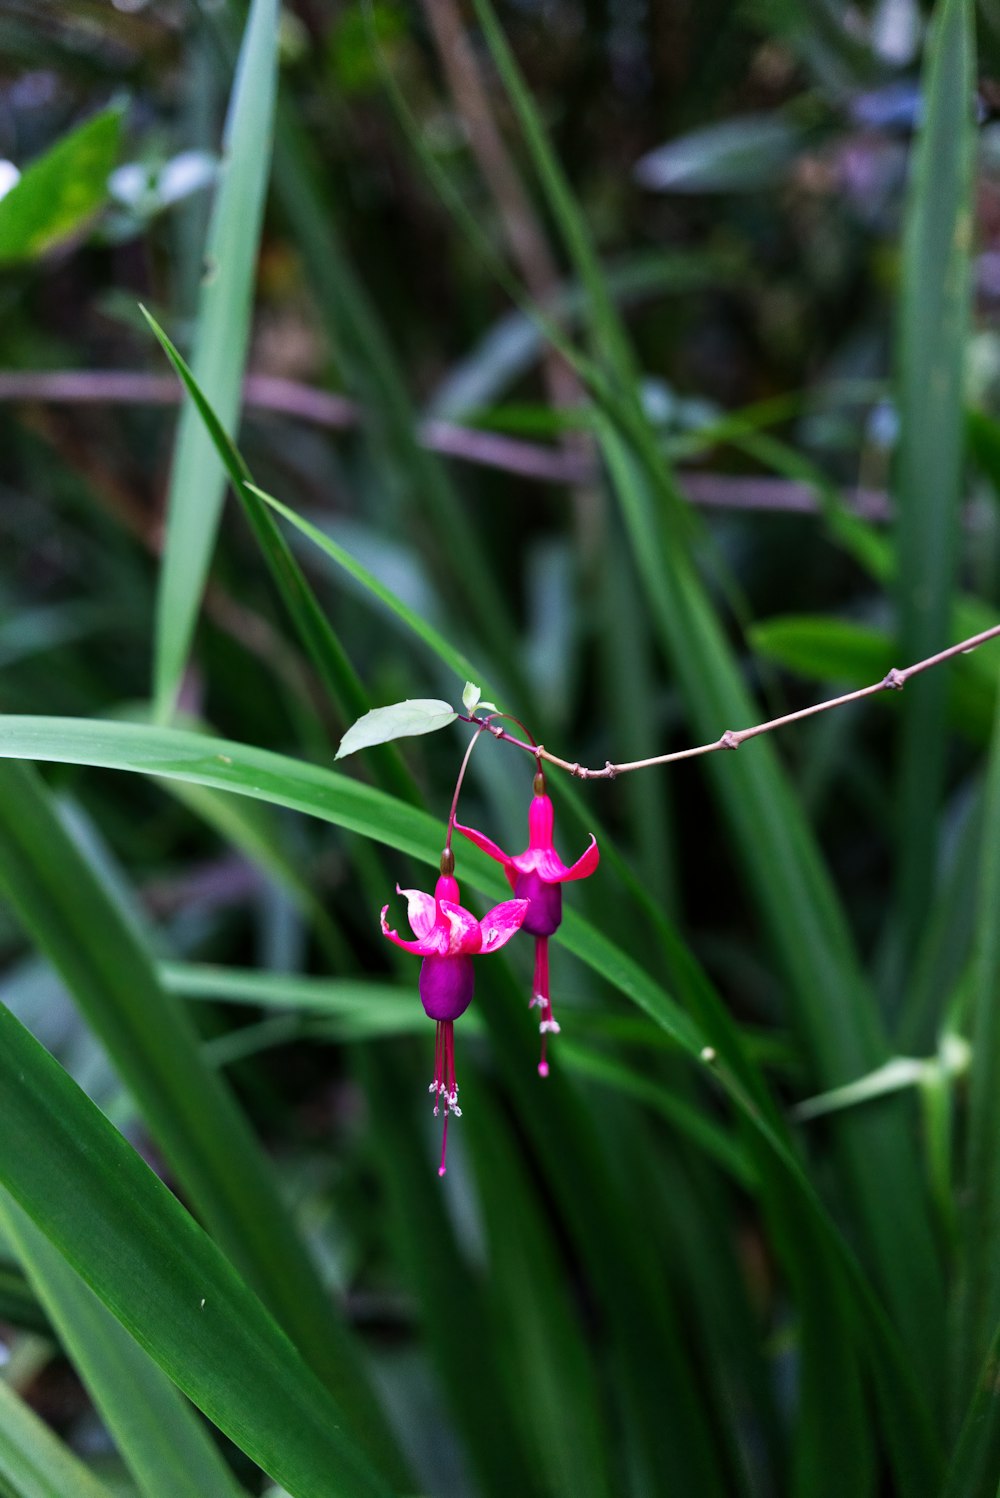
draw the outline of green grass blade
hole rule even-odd
[[[547,1222],[548,1204],[539,1200],[492,1100],[481,1091],[466,1121],[493,1271],[489,1290],[495,1329],[492,1343],[501,1349],[519,1426],[532,1453],[531,1470],[540,1474],[543,1491],[571,1493],[577,1498],[606,1498],[611,1492],[606,1429],[602,1420],[597,1378],[571,1297],[571,1285]]]
[[[0,1182],[123,1326],[207,1416],[295,1498],[388,1498],[390,1490],[375,1474],[344,1428],[344,1416],[223,1254],[79,1088],[7,1010],[0,1010],[0,1086],[4,1099],[4,1128],[0,1133]]]
[[[179,1003],[160,987],[152,959],[52,809],[46,790],[31,766],[6,761],[0,768],[0,888],[32,937],[62,975],[84,1015],[101,1040],[203,1220],[331,1388],[372,1451],[393,1448],[354,1345],[330,1302],[283,1206],[268,1167],[230,1091],[201,1059],[197,1037]]]
[[[237,422],[252,313],[254,279],[269,171],[278,60],[278,0],[253,0],[238,62],[223,141],[224,165],[206,245],[206,277],[202,284],[193,365],[199,384],[207,391],[226,431],[233,431]],[[171,715],[190,648],[219,523],[224,491],[224,475],[211,442],[192,406],[184,405],[178,429],[170,485],[163,561],[157,604],[154,687],[158,713],[163,719]]]
[[[187,779],[263,799],[323,818],[435,866],[440,852],[440,823],[430,815],[332,771],[255,748],[175,730],[117,723],[8,716],[0,718],[0,757],[47,759]],[[882,1374],[882,1394],[893,1417],[889,1430],[904,1491],[917,1494],[916,1473],[934,1468],[939,1457],[913,1373],[892,1334],[870,1284],[825,1211],[793,1152],[777,1133],[753,1095],[728,1065],[713,1068],[728,1094],[779,1161],[807,1211],[838,1258],[859,1311],[868,1323],[869,1354]],[[701,1066],[704,1034],[633,958],[570,910],[557,938],[653,1018]],[[463,854],[463,880],[493,898],[501,897],[506,887],[494,865],[472,848]],[[886,1179],[883,1192],[891,1192],[894,1183]]]
[[[281,108],[278,115],[276,192],[286,212],[318,303],[342,362],[346,381],[366,414],[367,456],[396,515],[402,498],[421,531],[433,533],[433,555],[445,558],[442,581],[458,598],[469,627],[497,660],[505,660],[507,673],[523,698],[531,695],[509,646],[516,637],[513,615],[479,535],[440,460],[419,441],[417,419],[389,337],[347,255],[338,223],[324,186],[324,176],[308,134],[289,109]]]
[[[0,1477],[7,1480],[20,1498],[84,1498],[112,1498],[111,1493],[26,1404],[6,1382],[0,1379]]]
[[[996,918],[1000,900],[1000,710],[998,706],[985,794],[981,864],[974,943],[972,1003],[969,1039],[973,1050],[969,1083],[969,1108],[961,1216],[962,1252],[958,1302],[957,1389],[959,1408],[967,1402],[967,1392],[983,1361],[990,1330],[1000,1324],[1000,1266],[996,1255],[1000,1236],[1000,924]]]
[[[253,485],[248,485],[252,492],[284,518],[340,568],[372,594],[387,611],[395,616],[419,638],[433,654],[454,671],[460,680],[472,680],[483,689],[484,696],[488,699],[499,693],[499,687],[495,687],[483,673],[464,653],[452,646],[444,636],[387,588],[366,568],[354,559],[349,552],[316,527],[280,501]]]
[[[935,11],[923,76],[923,121],[917,143],[905,224],[897,376],[900,435],[894,483],[899,519],[896,535],[898,562],[899,647],[904,661],[918,660],[934,652],[948,636],[958,556],[964,426],[963,380],[969,317],[972,238],[972,173],[975,144],[974,98],[974,8],[970,0],[940,0]],[[935,878],[939,807],[944,783],[948,684],[942,673],[928,673],[906,694],[901,723],[899,812],[899,932],[902,978],[926,920]]]
[[[638,403],[629,350],[586,226],[488,0],[476,0],[476,9],[551,210],[589,299],[593,344],[631,405],[624,424],[597,419],[601,445],[626,522],[650,609],[700,735],[715,737],[727,726],[757,718],[723,634],[683,546],[677,493]],[[836,1085],[884,1061],[884,1045],[839,906],[800,808],[785,783],[770,745],[761,753],[708,768],[744,861],[748,883],[761,907],[796,996],[796,1010],[824,1087]],[[903,1113],[888,1106],[879,1120],[845,1120],[837,1128],[845,1165],[883,1292],[929,1387],[941,1363],[944,1332],[943,1284],[925,1191],[916,1168]],[[886,1183],[891,1183],[893,1206],[887,1210]]]
[[[252,483],[248,467],[185,360],[146,309],[143,314],[191,398],[193,405],[242,505],[290,617],[317,672],[343,718],[348,725],[372,706],[366,691],[275,522],[261,502],[260,493]],[[371,760],[388,787],[407,800],[418,800],[414,783],[395,747],[374,749]]]
[[[84,1382],[101,1416],[145,1498],[246,1498],[203,1425],[166,1376],[114,1318],[10,1196],[0,1192],[0,1226],[15,1247],[67,1353]]]
[[[842,912],[800,807],[787,784],[772,746],[758,740],[750,754],[711,757],[706,767],[739,849],[747,880],[795,995],[794,1013],[823,1089],[848,1081],[880,1065],[888,1056],[870,994],[860,970]],[[901,1111],[874,1119],[846,1121],[841,1135],[847,1169],[886,1297],[928,1376],[940,1363],[943,1328],[943,1287],[922,1186]],[[605,430],[603,438],[656,624],[673,661],[696,728],[704,737],[717,737],[724,727],[750,724],[759,718],[703,589],[680,553],[665,539],[642,475],[614,433]],[[893,1194],[893,1209],[886,1211],[886,1191]]]
[[[997,1378],[997,1369],[1000,1358],[1000,1326],[994,1333],[978,1375],[941,1492],[941,1498],[996,1498],[1000,1468],[1000,1389]]]

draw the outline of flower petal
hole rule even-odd
[[[426,937],[414,942],[399,937],[396,931],[389,929],[386,918],[388,908],[387,904],[381,911],[381,928],[383,935],[399,947],[416,955],[424,956],[438,954],[439,948],[438,944],[431,945]]]
[[[490,839],[476,829],[456,823],[454,829],[463,835],[489,856],[503,865],[510,879],[509,866],[512,861],[511,856]]]
[[[519,930],[527,914],[530,902],[526,900],[510,900],[499,904],[487,912],[480,924],[482,935],[482,953],[486,954],[497,950],[506,944]]]
[[[594,872],[600,862],[600,854],[595,838],[591,835],[590,845],[576,862],[569,867],[564,864],[554,849],[537,850],[535,867],[543,880],[548,883],[575,881],[587,877]]]
[[[481,942],[479,923],[475,916],[462,906],[447,900],[438,900],[437,906],[447,925],[438,929],[445,943],[445,954],[451,956],[462,954],[475,954],[480,950]]]
[[[404,889],[397,885],[397,893],[406,898],[408,905],[408,919],[414,934],[419,938],[425,937],[434,925],[436,911],[435,898],[424,892],[413,889]]]

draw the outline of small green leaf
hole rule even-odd
[[[108,178],[115,164],[122,121],[122,108],[114,107],[101,112],[67,135],[31,164],[0,202],[0,263],[34,259],[78,230],[105,202],[108,192]]]
[[[481,695],[481,689],[470,681],[467,681],[462,695],[462,700],[467,713],[474,714],[480,701]]]
[[[682,136],[644,155],[634,168],[635,179],[646,189],[663,192],[752,192],[781,182],[805,140],[804,132],[780,115],[760,114],[731,119]]]
[[[409,699],[403,702],[372,710],[357,720],[345,733],[335,758],[338,760],[361,749],[388,742],[403,737],[426,734],[445,727],[455,721],[458,715],[447,702],[439,699]]]

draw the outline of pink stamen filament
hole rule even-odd
[[[449,1114],[461,1117],[461,1109],[458,1104],[458,1089],[455,1072],[454,1051],[454,1029],[452,1021],[439,1021],[436,1029],[435,1079],[430,1090],[435,1094],[434,1115],[438,1116],[441,1107],[444,1115],[441,1156],[438,1173],[442,1178],[446,1172],[446,1158]]]
[[[540,1023],[541,1049],[538,1070],[540,1076],[547,1077],[549,1073],[549,1066],[546,1053],[548,1034],[558,1032],[558,1026],[554,1019],[550,996],[548,937],[535,937],[535,964],[533,998],[529,1007],[533,1007],[537,1004],[542,1010],[542,1018]]]

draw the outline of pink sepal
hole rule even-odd
[[[440,928],[446,941],[445,954],[451,956],[462,954],[473,955],[481,950],[480,922],[462,906],[443,899],[436,902],[445,923]]]
[[[513,872],[511,866],[514,861],[507,853],[494,842],[476,829],[456,823],[455,829],[490,857],[502,864],[512,888],[513,888],[516,876]]]
[[[599,866],[600,854],[595,838],[591,835],[590,845],[576,862],[570,866],[566,866],[552,848],[535,851],[535,869],[546,883],[568,882],[588,877]]]
[[[482,954],[490,953],[504,946],[519,930],[526,916],[530,902],[526,900],[511,900],[499,904],[487,912],[480,924],[482,935]]]
[[[421,939],[428,934],[434,924],[436,907],[434,897],[422,891],[402,888],[397,884],[396,891],[407,900],[409,922],[416,937]]]
[[[388,908],[387,904],[381,911],[381,931],[386,937],[400,948],[419,956],[444,955],[447,948],[447,938],[444,929],[433,930],[419,940],[413,941],[400,938],[397,932],[389,928],[386,919]]]

